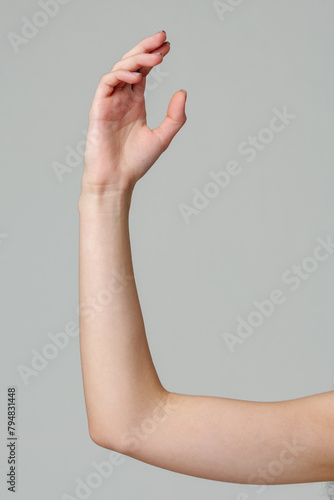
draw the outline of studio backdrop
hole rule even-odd
[[[287,400],[333,390],[334,381],[334,223],[333,114],[334,62],[334,3],[328,0],[175,0],[163,1],[95,0],[2,1],[1,156],[0,260],[1,264],[1,380],[0,394],[1,436],[1,499],[34,500],[108,499],[211,500],[324,500],[330,498],[329,484],[317,483],[276,486],[252,486],[212,481],[164,470],[96,445],[88,433],[79,350],[78,277],[79,221],[78,207],[89,109],[100,77],[141,39],[165,29],[172,48],[161,65],[150,72],[145,93],[148,124],[153,129],[164,118],[171,95],[181,88],[187,90],[187,122],[165,153],[135,187],[130,213],[130,229],[134,271],[152,357],[161,382],[170,391],[257,401]]]

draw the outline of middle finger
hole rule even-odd
[[[137,54],[121,60],[114,64],[111,71],[121,69],[125,69],[131,71],[136,71],[142,67],[147,67],[151,68],[158,64],[162,63],[162,58],[169,52],[170,48],[169,42],[165,42],[157,49],[151,53],[145,53]]]

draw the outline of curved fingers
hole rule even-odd
[[[162,31],[144,39],[140,42],[133,48],[125,54],[123,56],[121,59],[122,60],[137,54],[140,53],[148,53],[158,48],[166,39],[166,32]]]
[[[112,70],[113,71],[120,69],[123,69],[132,71],[136,71],[143,66],[148,66],[152,67],[160,63],[162,60],[163,55],[155,53],[149,54],[141,53],[119,61],[113,65]]]
[[[134,74],[130,71],[123,69],[112,71],[109,73],[104,74],[101,78],[95,94],[94,99],[106,98],[111,96],[115,88],[119,83],[123,83],[134,84],[139,82],[141,78],[141,74]]]

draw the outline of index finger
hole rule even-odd
[[[134,55],[145,52],[148,53],[157,48],[166,40],[166,32],[163,30],[151,36],[144,39],[128,52],[124,54],[121,60]]]

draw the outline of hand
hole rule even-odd
[[[134,185],[149,169],[167,148],[174,137],[186,121],[185,108],[186,92],[181,90],[175,93],[171,99],[167,111],[167,115],[159,126],[152,130],[146,125],[146,114],[144,94],[146,81],[146,77],[153,67],[161,63],[164,57],[170,50],[169,42],[165,41],[167,34],[163,31],[143,40],[113,65],[111,72],[103,75],[97,88],[89,114],[89,124],[84,157],[84,169],[82,181],[82,186],[95,193],[133,189]]]

